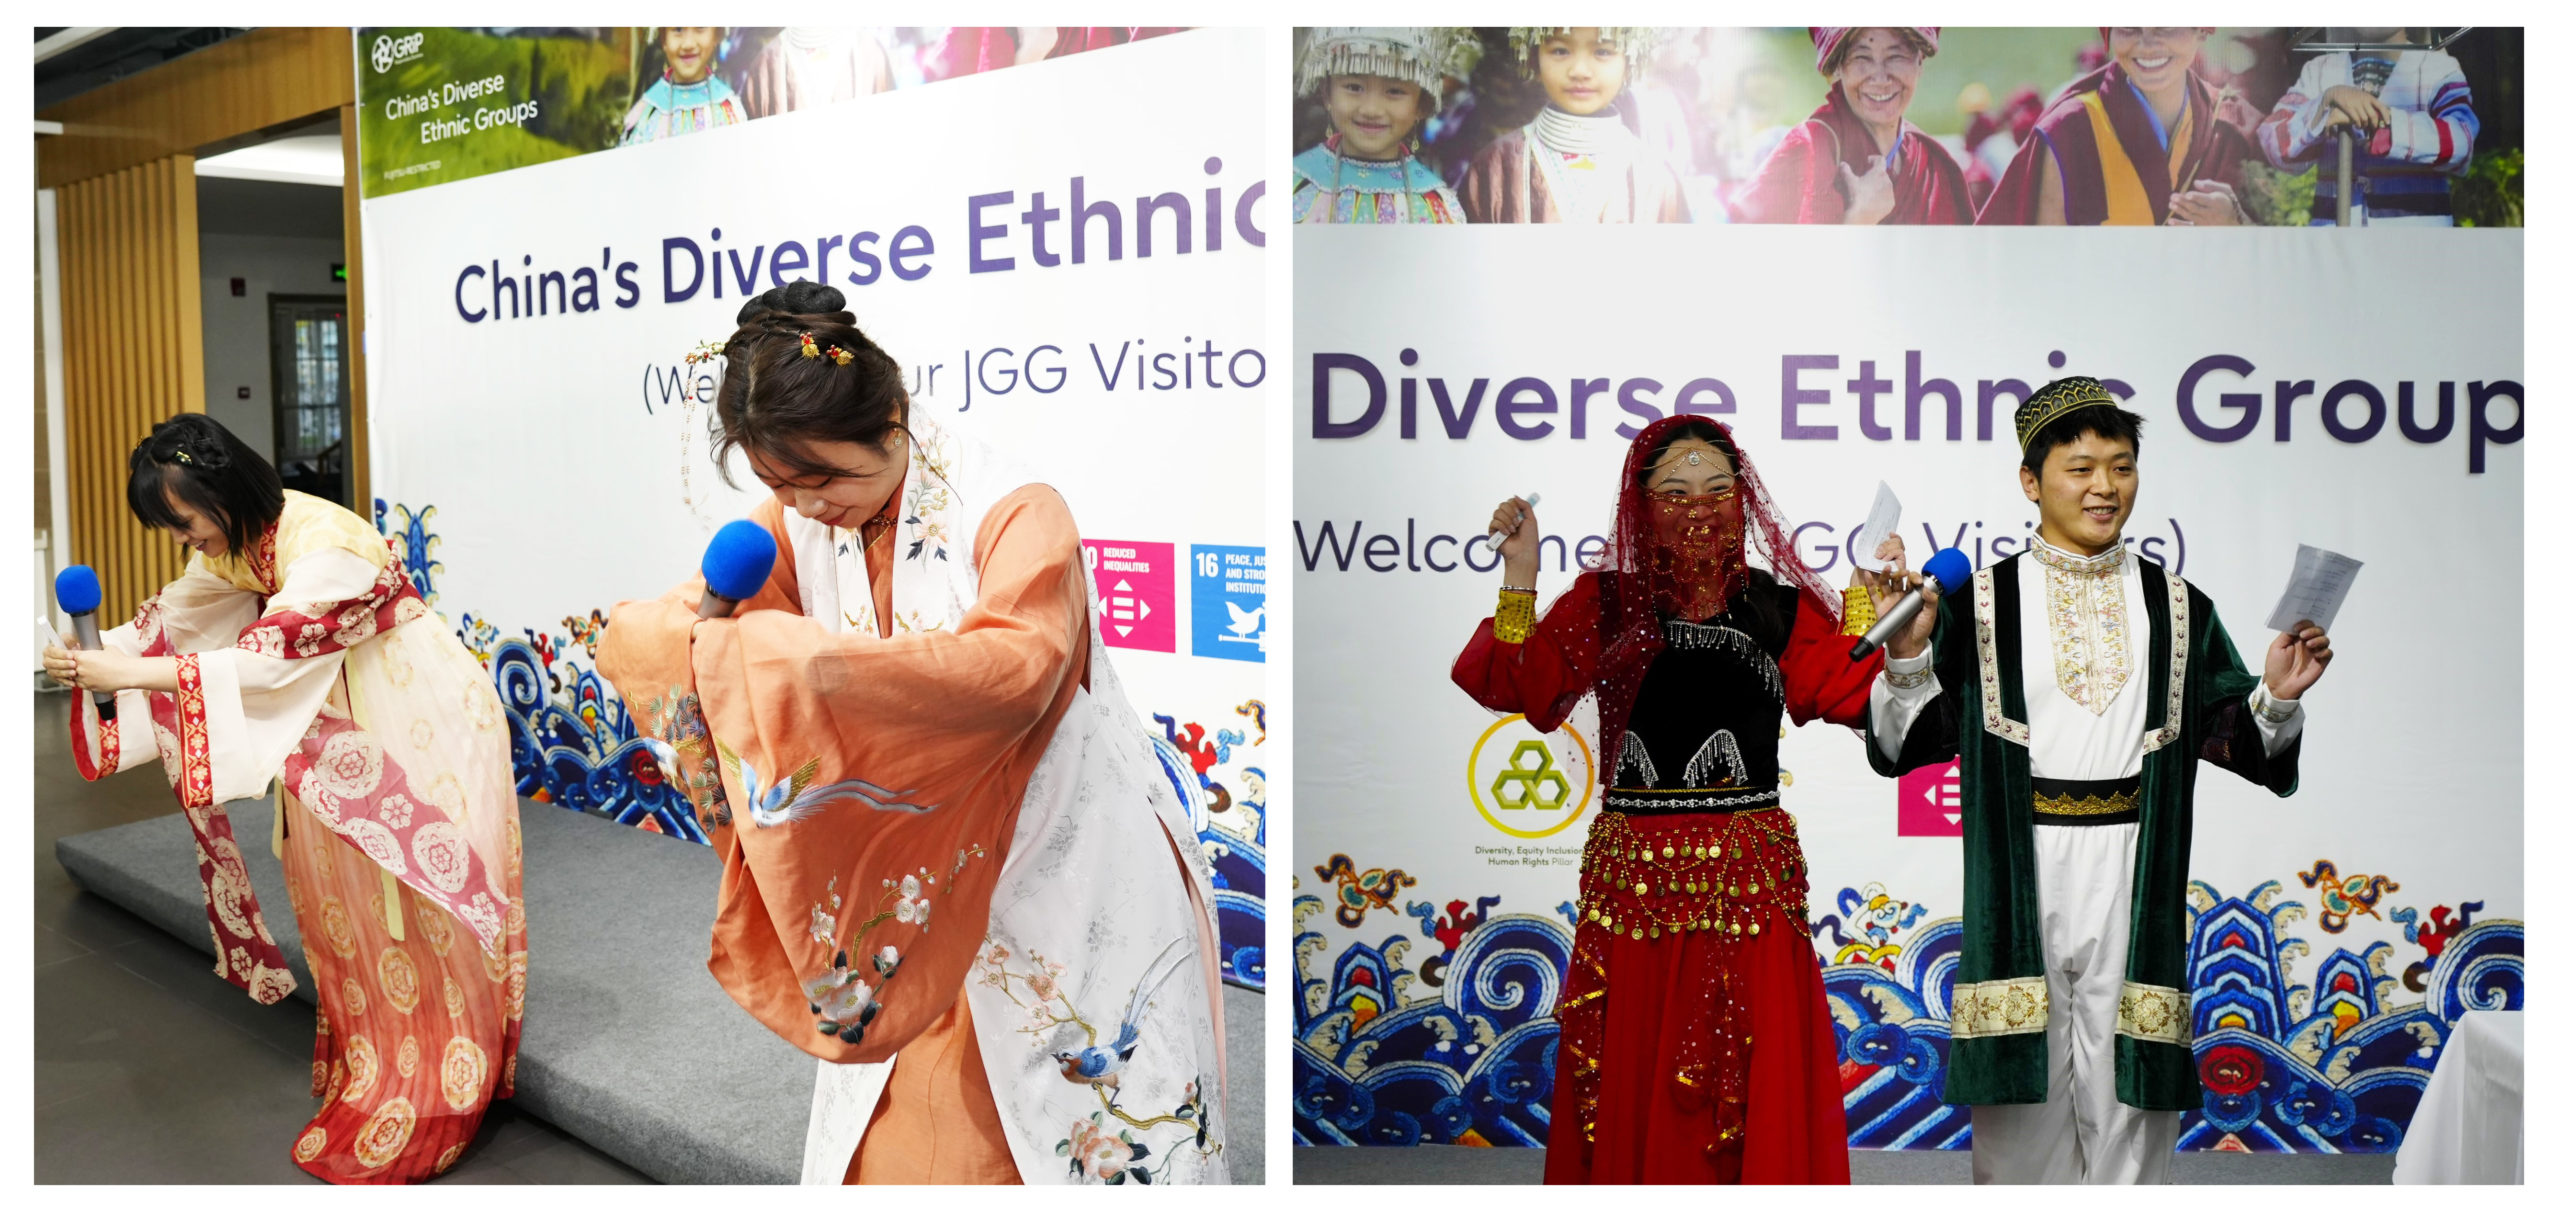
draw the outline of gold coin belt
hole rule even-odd
[[[1805,864],[1792,817],[1773,805],[1762,809],[1632,818],[1611,809],[1596,816],[1584,851],[1580,919],[1615,935],[1644,940],[1685,932],[1731,937],[1758,937],[1784,925],[1808,936]]]

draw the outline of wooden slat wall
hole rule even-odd
[[[355,61],[352,31],[345,27],[274,27],[258,29],[50,107],[37,117],[64,123],[64,134],[36,140],[38,187],[58,186],[133,167],[352,104],[355,99]]]
[[[65,387],[62,414],[69,468],[73,559],[97,569],[106,593],[101,620],[115,623],[184,569],[185,555],[165,533],[148,531],[133,518],[124,501],[127,456],[154,424],[174,414],[203,411],[203,342],[195,179],[192,155],[178,155],[61,186],[59,193]]]

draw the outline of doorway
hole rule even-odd
[[[274,462],[286,488],[349,507],[347,474],[349,394],[348,330],[344,297],[271,294],[268,299],[274,422]]]

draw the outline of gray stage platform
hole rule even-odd
[[[516,1105],[663,1183],[787,1183],[797,1180],[814,1063],[754,1021],[729,1000],[704,967],[721,866],[707,849],[529,800],[521,803],[530,955],[524,1033],[518,1059]],[[211,956],[201,885],[183,816],[173,815],[57,840],[56,857],[78,883]],[[1255,992],[1227,987],[1229,1084],[1227,1149],[1238,1182],[1263,1182],[1263,997]],[[315,996],[278,862],[268,850],[273,808],[264,800],[232,803],[229,812],[268,924],[298,980],[297,1000]]]

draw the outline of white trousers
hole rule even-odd
[[[2140,1110],[2117,1101],[2114,1066],[2114,1043],[2128,944],[2138,824],[2088,827],[2034,826],[2043,953],[2049,994],[2047,1092],[2043,1104],[1972,1107],[1973,1180],[1978,1184],[2039,1183],[2165,1184],[2180,1117],[2177,1112]]]

